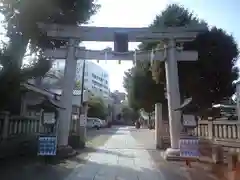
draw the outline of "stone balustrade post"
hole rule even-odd
[[[156,148],[158,149],[162,149],[164,145],[163,140],[163,130],[164,126],[163,125],[162,110],[162,105],[160,103],[156,103],[158,104],[155,104],[155,134]]]
[[[1,111],[1,115],[3,115],[4,116],[3,123],[2,138],[7,138],[8,136],[9,118],[10,113],[6,111],[2,112]]]
[[[44,129],[43,124],[43,120],[44,116],[43,118],[44,113],[43,115],[44,110],[42,109],[41,108],[39,115],[39,119],[38,124],[39,122],[38,131],[37,129],[38,133],[42,133]]]
[[[208,137],[207,138],[211,140],[213,139],[213,129],[214,131],[213,126],[213,121],[211,120],[212,121],[208,121]]]
[[[239,140],[240,136],[240,123],[237,123],[237,137]]]

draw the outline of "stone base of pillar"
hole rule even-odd
[[[180,156],[180,149],[178,149],[168,148],[165,152],[164,158],[166,159],[164,160],[180,160],[181,159]]]
[[[163,138],[159,139],[158,139],[156,143],[156,149],[160,149],[161,150],[165,148],[164,145]]]
[[[85,148],[85,142],[81,136],[77,135],[70,135],[68,141],[70,146],[75,149],[80,149]]]
[[[163,150],[164,148],[164,146],[162,145],[157,144],[156,147],[157,150]]]
[[[57,157],[60,158],[66,158],[71,157],[77,155],[77,151],[74,150],[71,146],[67,145],[68,146],[58,146],[57,153]]]

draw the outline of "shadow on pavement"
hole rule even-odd
[[[0,160],[0,179],[3,180],[43,180],[49,180],[53,178],[56,180],[63,180],[66,176],[72,172],[75,167],[86,163],[86,158],[88,153],[94,152],[99,149],[91,147],[87,147],[84,149],[79,151],[79,153],[77,156],[66,159],[57,159],[55,158],[51,159],[46,163],[43,157],[37,157],[35,153],[30,155],[29,154],[24,156],[18,156]],[[117,132],[119,128],[117,125],[116,127],[100,129],[101,130],[91,130],[87,132],[88,137],[88,141],[95,139],[95,141],[101,141],[102,146],[113,134],[118,135],[124,134],[124,132]],[[106,150],[107,151],[99,151],[105,153],[114,153]],[[106,136],[103,138],[97,138],[101,136]]]
[[[117,128],[111,129],[107,128],[103,128],[98,130],[94,129],[87,129],[87,136],[89,137],[93,137],[97,135],[110,135],[117,134],[115,133],[119,130]]]
[[[115,127],[107,128],[102,128],[98,130],[94,129],[87,129],[87,140],[90,141],[96,137],[97,136],[103,136],[108,137],[107,139],[111,137],[111,135],[124,135],[124,132],[118,132],[118,131],[120,127],[121,126],[113,126]]]
[[[13,158],[9,158],[4,160],[0,160],[0,179],[3,180],[33,180],[37,179],[42,180],[49,180],[53,178],[56,180],[63,180],[66,176],[70,174],[75,167],[80,164],[84,165],[87,161],[87,153],[86,149],[84,149],[76,156],[69,158],[65,159],[49,158],[48,158],[47,162],[44,157],[34,156],[20,156]]]
[[[146,179],[153,180],[165,180],[162,174],[157,170],[153,168],[151,169],[143,167],[145,166],[140,167],[127,165],[126,166],[120,165],[114,165],[112,164],[110,165],[106,163],[102,164],[98,162],[89,161],[89,162],[85,164],[85,166],[78,168],[77,168],[72,172],[68,178],[70,179],[68,180],[79,179],[107,179],[105,180],[112,179],[117,179],[146,180]],[[170,180],[172,179],[168,179],[166,180]]]
[[[104,157],[104,154],[109,154],[121,157],[132,158],[134,157],[129,155],[128,155],[112,151],[105,149],[101,149],[90,147],[86,147],[86,151],[89,153],[98,151],[96,152],[101,153],[102,153]]]
[[[123,134],[123,132],[117,132],[121,126],[114,126],[110,128],[101,128],[98,130],[94,128],[88,129],[87,130],[87,136],[89,137],[93,137],[97,135],[109,135],[118,134],[116,135],[120,134],[119,135]]]
[[[146,129],[141,129],[139,130],[132,130],[131,133],[132,137],[139,143],[143,145],[145,149],[146,149],[153,160],[158,167],[168,178],[167,180],[176,179],[176,176],[178,180],[180,180],[180,176],[184,179],[203,180],[201,179],[208,180],[213,180],[214,178],[211,169],[208,168],[207,165],[201,165],[198,163],[192,163],[193,167],[194,168],[188,168],[183,161],[165,161],[163,158],[164,149],[162,150],[157,150],[155,147],[155,131],[150,130]],[[221,170],[218,166],[217,171]]]
[[[41,160],[40,159],[35,161],[26,161],[26,158],[23,159],[19,158],[17,159],[20,161],[12,163],[10,168],[8,164],[4,167],[1,167],[0,174],[0,179],[3,180],[27,180],[42,179],[47,180],[53,177],[58,180],[70,173],[70,169],[54,166],[47,165]]]
[[[76,158],[72,158],[74,159],[68,160],[71,162],[63,162],[62,164],[54,165],[50,164],[46,165],[40,164],[42,163],[37,163],[31,166],[25,165],[21,167],[16,171],[12,172],[11,171],[1,172],[0,176],[1,180],[17,180],[15,179],[22,180],[48,180],[52,179],[59,180],[64,180],[67,178],[68,180],[79,179],[96,179],[100,178],[105,179],[114,179],[113,177],[118,176],[118,179],[144,180],[148,179],[155,180],[163,180],[163,178],[157,170],[145,168],[144,167],[138,168],[135,166],[128,166],[128,167],[120,165],[112,165],[97,163],[99,162],[86,161]],[[74,166],[74,168],[77,163],[78,167],[74,169],[71,167]],[[79,165],[80,164],[86,164],[83,166]],[[171,180],[170,178],[166,180]],[[177,178],[181,180],[183,179]]]

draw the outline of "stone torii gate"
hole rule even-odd
[[[180,111],[175,111],[180,105],[180,99],[177,61],[197,61],[197,52],[191,51],[178,51],[176,48],[176,43],[181,42],[192,41],[198,33],[207,30],[201,26],[185,27],[164,28],[156,30],[147,28],[115,28],[105,27],[75,26],[62,26],[54,24],[55,25],[39,25],[43,30],[47,31],[47,35],[56,38],[69,40],[68,46],[67,48],[52,50],[46,50],[45,55],[52,58],[66,59],[63,88],[61,100],[65,110],[60,112],[59,131],[59,146],[67,146],[68,142],[69,128],[70,125],[72,105],[72,93],[74,85],[74,81],[76,70],[76,59],[91,59],[106,60],[106,53],[107,55],[107,60],[148,60],[149,58],[150,52],[143,52],[129,51],[122,53],[103,50],[104,51],[89,50],[78,47],[79,41],[114,41],[117,33],[125,34],[129,42],[163,41],[166,45],[163,51],[158,51],[152,56],[152,60],[156,60],[165,61],[167,86],[167,92],[169,116],[169,120],[171,147],[166,152],[167,156],[173,156],[179,152],[179,139],[181,126],[180,121]],[[156,132],[156,143],[158,147],[161,146],[161,124],[162,118],[157,115]],[[156,108],[157,113],[162,111]]]

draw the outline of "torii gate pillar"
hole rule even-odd
[[[173,39],[169,39],[168,46],[169,47],[167,51],[167,59],[165,62],[166,79],[167,91],[168,105],[169,121],[169,125],[171,144],[171,148],[167,149],[165,153],[165,157],[166,159],[170,159],[172,157],[178,156],[180,152],[179,147],[179,142],[181,126],[181,122],[180,120],[181,116],[181,112],[174,110],[181,106],[180,105],[180,94],[179,87],[178,66],[178,62],[176,56],[175,58],[176,51],[176,47],[175,40]]]
[[[65,63],[64,76],[61,98],[60,99],[61,103],[64,108],[64,110],[60,110],[59,114],[59,118],[58,139],[58,146],[61,148],[66,148],[68,145],[68,139],[69,135],[70,125],[72,114],[72,97],[74,86],[75,81],[74,81],[76,73],[76,69],[77,61],[75,55],[75,47],[78,46],[77,42],[80,42],[73,39],[69,39],[68,50]]]
[[[178,62],[183,60],[188,61],[193,61],[197,60],[197,52],[193,53],[193,54],[189,52],[185,51],[179,52],[176,49],[176,39],[172,38],[169,38],[166,43],[167,47],[166,48],[165,71],[166,71],[166,79],[168,106],[169,127],[170,135],[171,148],[168,148],[165,153],[165,158],[168,159],[176,158],[180,155],[179,142],[181,127],[182,127],[180,119],[181,119],[181,112],[175,110],[180,107],[180,96],[179,87],[178,66]],[[162,109],[161,104],[155,104],[155,131],[156,147],[162,149],[164,146],[163,142],[164,130],[164,126],[162,116]]]

